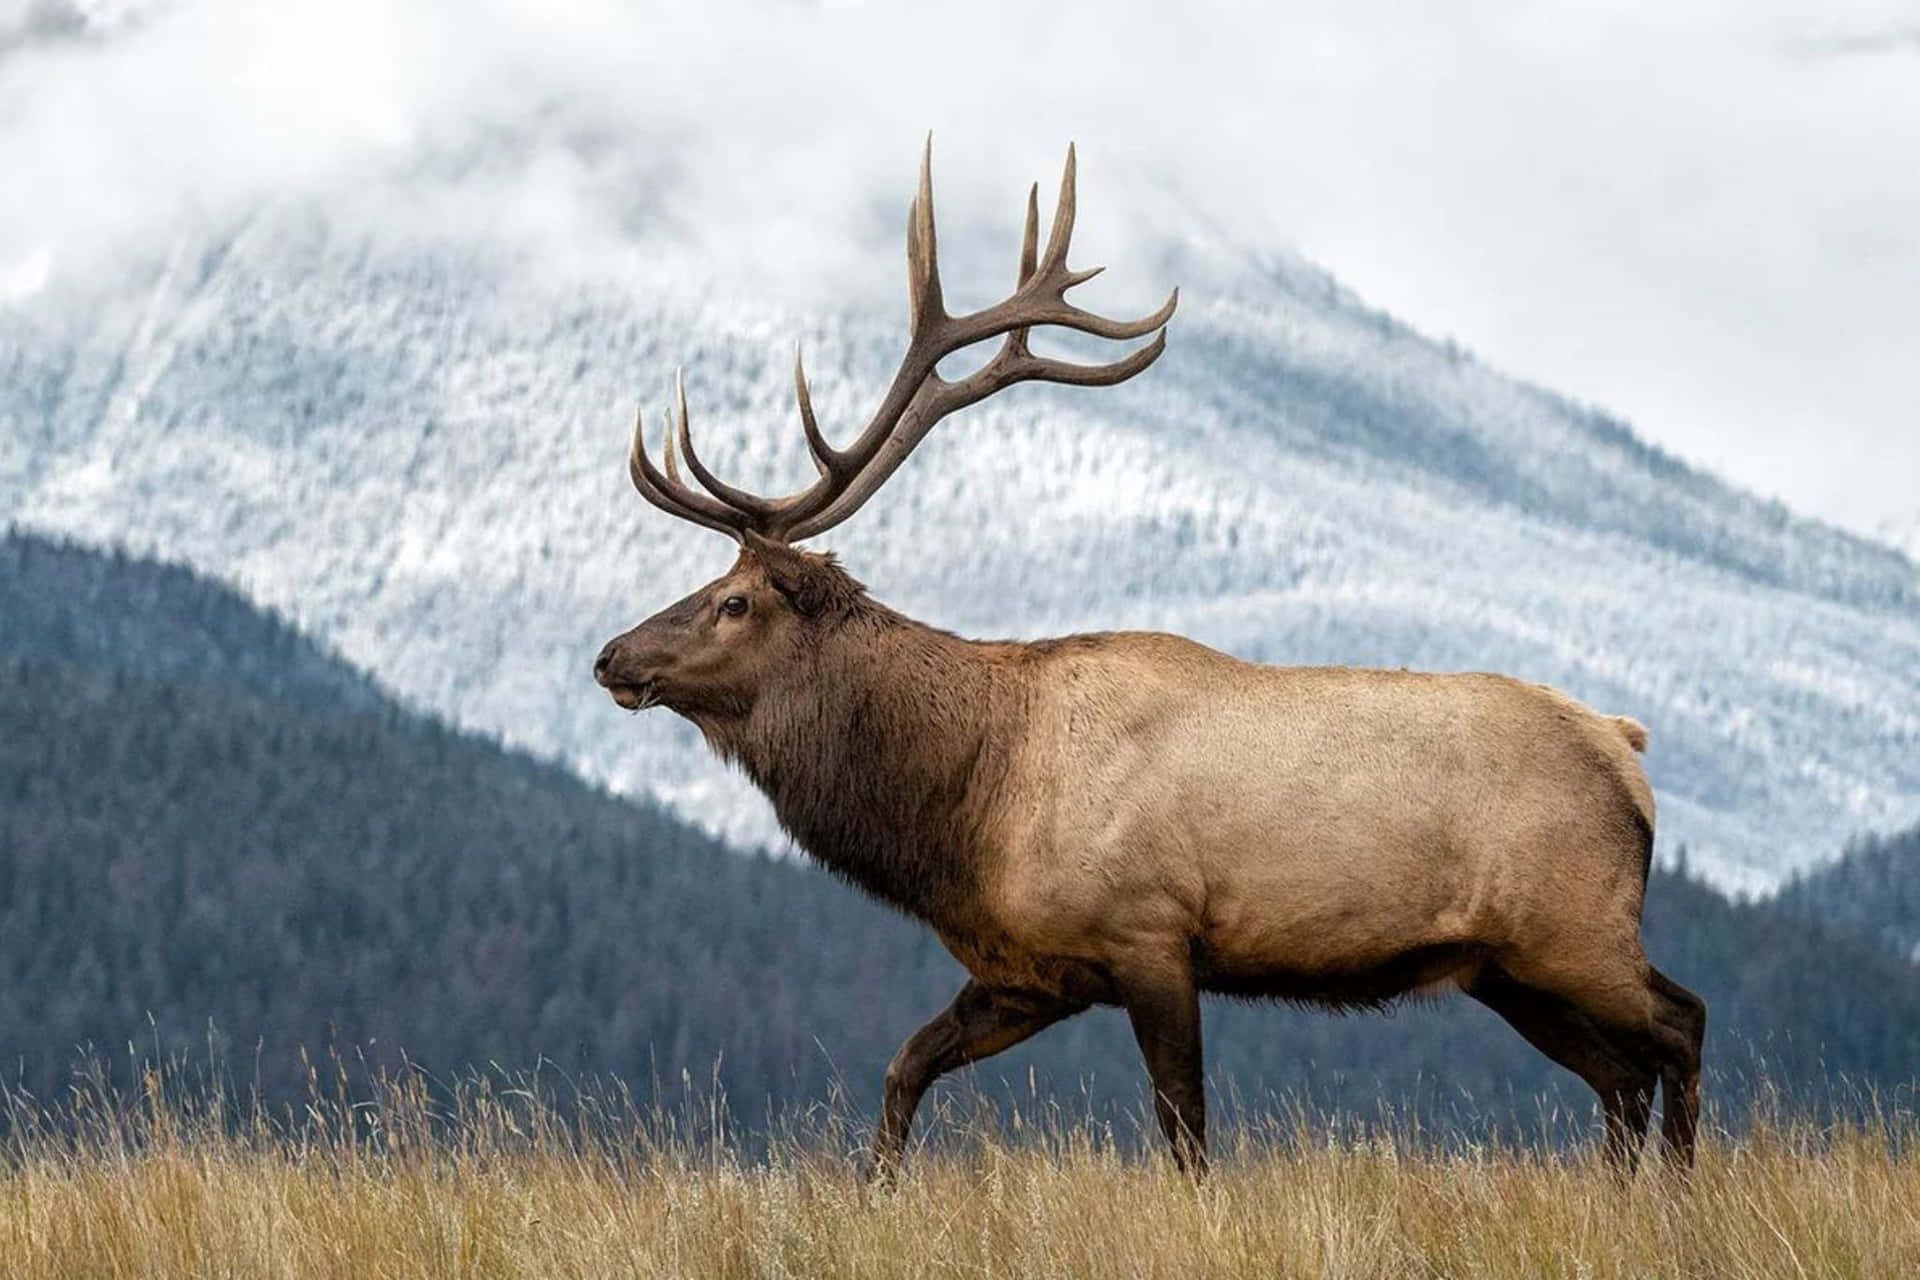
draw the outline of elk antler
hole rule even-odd
[[[776,541],[799,541],[838,525],[866,502],[940,419],[1015,383],[1034,380],[1084,386],[1116,385],[1149,367],[1165,348],[1165,326],[1178,304],[1177,288],[1154,314],[1132,322],[1104,318],[1066,301],[1065,291],[1099,274],[1103,267],[1074,271],[1065,264],[1075,217],[1075,152],[1069,145],[1052,227],[1043,253],[1037,251],[1037,183],[1029,191],[1017,289],[1005,301],[958,317],[945,311],[939,274],[932,197],[929,138],[922,160],[918,193],[910,208],[907,238],[911,323],[909,348],[870,423],[846,450],[832,448],[818,429],[802,364],[796,353],[795,389],[807,445],[820,477],[807,489],[782,498],[765,498],[725,484],[709,471],[693,449],[683,384],[678,387],[678,449],[704,493],[680,482],[672,420],[664,444],[664,474],[648,458],[642,422],[637,418],[630,457],[632,481],[645,499],[670,513],[742,539],[747,530]],[[1153,341],[1108,364],[1082,364],[1034,355],[1028,346],[1031,328],[1049,324],[1119,341],[1154,334]],[[1004,342],[986,365],[959,381],[948,381],[935,372],[940,359],[967,347],[1004,334]]]

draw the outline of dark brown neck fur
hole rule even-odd
[[[809,624],[809,639],[744,718],[702,721],[700,725],[717,752],[739,763],[773,803],[782,825],[810,854],[835,873],[908,913],[937,924],[964,920],[977,902],[983,853],[979,839],[986,811],[1005,769],[1004,744],[1013,739],[997,721],[1010,712],[1012,677],[1007,646],[973,643],[925,626],[868,599],[855,590]]]

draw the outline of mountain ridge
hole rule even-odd
[[[15,660],[107,669],[135,669],[158,681],[238,687],[313,711],[372,711],[387,700],[370,677],[352,668],[286,621],[183,566],[131,557],[124,548],[96,549],[0,529],[0,616],[7,620],[6,650]],[[165,599],[167,607],[156,616],[155,601]]]

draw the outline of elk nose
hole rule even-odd
[[[594,664],[594,674],[597,681],[604,684],[606,674],[611,661],[615,642],[609,642],[601,651]]]

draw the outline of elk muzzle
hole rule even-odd
[[[597,683],[607,690],[613,701],[624,709],[636,711],[646,709],[659,703],[658,665],[634,658],[632,641],[634,633],[629,632],[608,642],[601,651],[594,664],[594,675]]]

